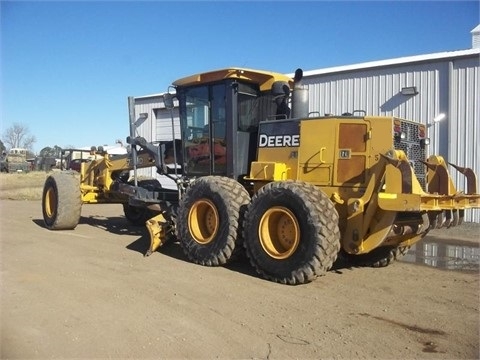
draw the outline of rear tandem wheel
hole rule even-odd
[[[336,210],[327,195],[313,185],[301,182],[287,181],[269,183],[259,190],[257,194],[253,197],[245,215],[244,237],[246,253],[257,272],[267,279],[277,282],[292,285],[310,282],[318,276],[322,275],[331,268],[340,250],[340,234],[338,226],[338,215]]]
[[[231,257],[236,247],[241,244],[241,229],[243,214],[246,207],[250,200],[249,194],[241,184],[230,178],[218,176],[205,176],[194,181],[189,187],[179,206],[177,226],[178,230],[178,239],[183,250],[187,257],[195,263],[207,266],[216,266],[225,264]]]

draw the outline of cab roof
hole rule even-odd
[[[229,68],[221,69],[208,72],[200,73],[182,78],[177,80],[172,84],[175,86],[185,86],[198,85],[206,83],[210,83],[220,81],[226,79],[236,79],[258,84],[261,91],[267,91],[271,89],[272,85],[275,81],[283,81],[293,84],[293,79],[284,74],[274,72],[233,67]]]

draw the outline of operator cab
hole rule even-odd
[[[179,104],[182,144],[182,152],[184,167],[183,172],[190,176],[221,175],[239,179],[249,172],[249,164],[255,159],[258,137],[258,127],[260,120],[264,120],[273,115],[287,118],[288,114],[283,115],[278,113],[278,104],[286,105],[272,90],[280,87],[284,93],[289,87],[291,79],[282,74],[244,69],[232,68],[199,74],[178,80],[174,83]]]

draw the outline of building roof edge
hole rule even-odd
[[[474,48],[474,49],[451,51],[428,54],[411,56],[382,60],[360,63],[349,65],[331,67],[313,70],[304,71],[304,77],[334,73],[352,71],[362,69],[366,69],[396,65],[427,61],[461,57],[479,54],[480,56],[480,48]],[[289,76],[293,76],[293,74],[288,74]]]

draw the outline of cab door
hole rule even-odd
[[[216,84],[218,85],[201,86],[185,89],[184,96],[184,103],[181,107],[182,129],[182,137],[184,140],[184,158],[187,172],[194,175],[226,174],[226,157],[227,153],[226,134],[225,84]]]

